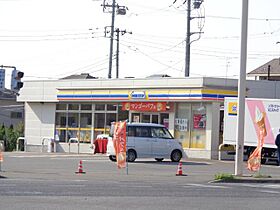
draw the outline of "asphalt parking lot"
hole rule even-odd
[[[1,165],[1,171],[0,175],[7,178],[26,179],[34,178],[45,179],[76,179],[77,177],[76,171],[78,171],[80,161],[82,161],[82,167],[85,174],[79,176],[79,178],[96,179],[104,180],[109,179],[153,179],[160,180],[179,179],[175,177],[178,169],[178,163],[171,162],[169,159],[162,162],[157,162],[152,159],[138,159],[133,163],[128,163],[128,170],[124,169],[117,169],[116,163],[109,161],[107,156],[96,154],[94,155],[58,153],[46,153],[6,152],[4,155],[4,160]],[[216,174],[221,173],[225,173],[234,174],[234,161],[202,160],[204,159],[184,159],[182,162],[182,171],[185,176],[184,181],[204,183],[213,180]],[[262,166],[260,173],[271,176],[274,180],[280,178],[280,168],[273,163]],[[246,169],[246,162],[244,162],[244,167],[243,171],[245,179],[254,175]]]
[[[213,182],[216,173],[234,173],[234,161],[225,161],[194,159],[186,159],[182,161],[182,171],[185,176],[176,176],[178,169],[178,163],[174,163],[169,160],[158,162],[152,159],[138,159],[133,163],[128,163],[128,169],[117,169],[116,163],[110,161],[105,155],[79,155],[75,154],[39,153],[12,152],[4,154],[4,160],[1,165],[0,180],[0,207],[7,210],[24,209],[65,209],[69,210],[84,209],[151,209],[155,210],[184,209],[205,209],[209,210],[226,209],[244,209],[244,206],[251,206],[247,209],[263,209],[264,205],[268,209],[273,209],[278,206],[278,199],[280,192],[280,184],[271,182],[280,180],[279,168],[273,164],[262,166],[261,173],[269,175],[273,178],[266,179],[266,183],[246,183],[252,180],[251,175],[245,168],[246,164],[244,161],[244,183],[219,183]],[[76,174],[80,166],[81,161],[84,174]]]

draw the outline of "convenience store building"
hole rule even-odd
[[[27,151],[41,151],[44,139],[52,138],[57,140],[56,147],[56,152],[76,152],[71,150],[71,139],[77,139],[79,143],[79,153],[91,153],[93,142],[99,134],[104,134],[108,133],[111,122],[125,120],[132,122],[139,122],[164,124],[181,144],[189,157],[212,159],[218,159],[218,145],[222,143],[223,121],[223,105],[224,97],[232,97],[237,96],[237,80],[231,79],[202,77],[198,78],[170,78],[118,79],[70,79],[35,81],[26,81],[16,101],[24,102],[25,116],[25,142]],[[247,81],[247,96],[262,98],[280,98],[278,83],[271,81]]]

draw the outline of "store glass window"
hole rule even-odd
[[[190,147],[193,148],[205,148],[206,146],[206,106],[202,104],[193,104],[192,107],[192,119],[193,121],[191,131],[191,142]]]
[[[67,131],[66,125],[67,121],[67,117],[66,113],[56,113],[55,125],[56,129],[56,134],[59,139],[60,142],[65,142],[66,140],[66,129]]]
[[[105,127],[104,129],[105,123],[105,113],[95,113],[94,116],[94,139],[96,139],[97,135],[102,134],[106,133],[105,132]]]
[[[105,111],[105,104],[95,104],[95,110],[98,111]]]
[[[129,118],[129,111],[125,110],[122,110],[122,104],[118,104],[118,119],[116,120],[121,121],[128,120]]]
[[[141,122],[146,123],[150,123],[150,114],[146,114],[144,113],[142,114],[142,118]]]
[[[191,104],[189,103],[178,103],[177,106],[175,117],[175,130],[174,135],[176,139],[180,139],[179,140],[182,144],[183,148],[189,148],[190,146],[190,125],[192,121],[191,118]]]
[[[67,104],[62,104],[58,103],[57,105],[56,103],[56,110],[66,110],[67,108]]]
[[[92,104],[81,104],[81,110],[92,110]]]
[[[68,110],[79,110],[79,104],[68,104]]]
[[[117,121],[116,116],[117,118],[117,114],[115,113],[107,113],[106,116],[106,129],[109,128],[110,128],[112,122],[116,122]]]
[[[79,113],[68,113],[68,120],[67,139],[69,140],[71,138],[79,138],[79,132],[78,134],[79,128]]]
[[[91,135],[92,119],[92,114],[90,113],[81,113],[80,116],[80,122],[79,137],[80,143],[90,143],[91,141]]]
[[[68,127],[71,128],[78,128],[79,120],[79,113],[68,113]]]
[[[116,111],[117,109],[117,104],[107,104],[107,111]]]

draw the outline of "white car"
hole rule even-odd
[[[174,162],[179,162],[183,156],[185,156],[184,152],[181,145],[179,141],[175,140],[166,127],[162,125],[149,123],[127,123],[127,160],[132,163],[137,158],[155,158],[155,160],[160,161],[164,159],[170,159]],[[114,123],[111,127],[110,136],[108,140],[107,149],[107,154],[112,161],[116,161],[115,150],[112,138]]]

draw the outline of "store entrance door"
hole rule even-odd
[[[142,122],[145,123],[153,123],[158,124],[159,122],[159,114],[154,114],[142,113]]]

